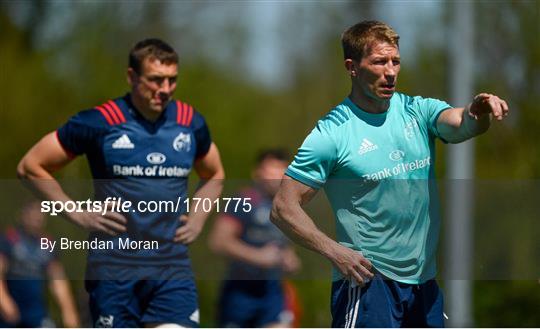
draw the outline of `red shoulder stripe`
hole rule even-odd
[[[96,109],[100,111],[105,118],[107,122],[109,125],[113,125],[114,123],[113,121],[106,110],[102,107],[100,106],[96,106]]]
[[[126,121],[125,117],[122,112],[120,108],[118,106],[113,100],[109,100],[108,102],[112,107],[115,111],[121,123],[125,123]]]
[[[186,124],[187,119],[188,115],[188,109],[189,105],[185,103],[183,103],[183,115],[181,123],[181,125],[185,126]]]
[[[102,104],[102,105],[108,112],[113,120],[115,124],[119,124],[120,123],[120,119],[117,116],[117,115],[111,105],[107,103]]]
[[[193,110],[192,106],[189,106],[187,118],[185,123],[186,124],[184,125],[189,127],[191,123],[193,115],[194,110]]]
[[[188,114],[188,109],[189,105],[185,103],[182,103],[183,107],[182,105],[183,110],[182,111],[183,115],[182,116],[182,121],[181,123],[184,127]]]
[[[193,111],[194,113],[193,107],[185,103],[179,102],[181,101],[176,101],[177,107],[177,124],[188,127],[191,123],[193,116]]]
[[[176,119],[177,124],[180,124],[181,120],[181,116],[182,104],[180,101],[176,101],[177,109],[177,121]]]
[[[230,214],[220,214],[216,219],[216,224],[218,223],[222,223],[229,226],[233,226],[234,230],[240,233],[244,230],[244,225],[241,220],[241,219]]]
[[[19,234],[15,228],[13,227],[8,227],[5,234],[6,238],[13,244],[17,243],[19,240]]]

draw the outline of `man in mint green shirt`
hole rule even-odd
[[[439,227],[439,206],[434,178],[435,138],[452,143],[458,143],[488,131],[492,117],[501,120],[508,115],[508,107],[505,101],[494,95],[483,93],[475,96],[471,103],[463,108],[454,108],[440,100],[409,96],[395,91],[400,65],[398,34],[384,22],[364,21],[343,32],[342,39],[346,69],[352,80],[352,90],[348,97],[320,120],[301,146],[294,160],[287,170],[280,189],[274,200],[272,220],[293,240],[327,257],[334,264],[334,280],[332,290],[333,327],[360,327],[443,326],[442,296],[434,279],[436,274],[435,258]],[[302,208],[321,187],[325,190],[335,215],[337,242],[321,232]]]

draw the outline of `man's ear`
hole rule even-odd
[[[129,67],[127,70],[127,81],[130,86],[133,87],[133,86],[137,80],[138,75],[133,68]]]
[[[352,59],[346,59],[344,62],[345,67],[351,77],[355,77],[356,75],[356,70]]]

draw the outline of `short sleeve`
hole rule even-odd
[[[319,123],[306,138],[295,156],[293,161],[286,170],[286,175],[304,184],[316,189],[320,189],[332,172],[337,161],[337,148],[334,140],[327,122],[323,121],[319,121]]]
[[[72,117],[62,126],[57,131],[57,137],[60,143],[66,152],[72,155],[80,155],[86,153],[90,150],[92,143],[95,141],[98,134],[105,129],[107,124],[104,117],[95,108],[90,110],[82,111]]]
[[[241,227],[245,227],[247,222],[249,218],[249,213],[244,212],[241,206],[235,209],[235,204],[236,202],[231,201],[227,210],[223,213],[222,218],[227,220],[236,221]]]
[[[447,102],[436,99],[430,98],[415,97],[414,100],[413,105],[415,109],[424,120],[431,134],[435,136],[441,138],[437,128],[437,121],[440,115],[444,110],[452,108]]]
[[[209,129],[203,116],[196,111],[194,118],[193,125],[193,129],[194,135],[196,142],[196,158],[201,158],[205,156],[208,152],[210,148],[212,141]]]

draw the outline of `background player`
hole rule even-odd
[[[231,259],[226,281],[224,281],[219,301],[218,326],[225,327],[291,327],[294,320],[294,313],[286,307],[283,274],[298,271],[300,262],[285,236],[281,232],[270,220],[271,201],[279,186],[280,180],[288,164],[289,158],[286,151],[278,149],[261,151],[257,158],[256,167],[253,173],[254,182],[252,186],[241,191],[237,197],[250,198],[253,209],[249,212],[230,211],[218,217],[211,233],[209,242],[212,250]]]
[[[322,254],[332,262],[336,271],[332,288],[332,327],[360,327],[444,326],[442,295],[435,281],[436,269],[435,258],[439,227],[439,206],[434,179],[434,142],[437,137],[447,142],[458,143],[487,131],[492,115],[501,121],[508,113],[507,103],[496,96],[484,93],[477,95],[465,108],[453,108],[443,101],[408,96],[395,91],[400,65],[400,58],[397,33],[385,23],[374,21],[364,21],[343,32],[342,39],[346,69],[351,78],[352,88],[350,95],[322,119],[305,140],[287,171],[279,191],[275,197],[272,218],[280,228],[299,243]],[[325,190],[336,217],[337,243],[319,230],[302,208],[322,186]]]
[[[194,197],[214,199],[220,195],[224,173],[217,147],[212,141],[204,118],[188,104],[171,99],[177,86],[178,56],[171,46],[159,39],[147,39],[137,43],[129,54],[128,81],[131,87],[130,93],[77,114],[55,132],[48,134],[29,150],[18,165],[18,174],[45,199],[64,201],[71,200],[52,176],[53,172],[65,166],[77,155],[86,154],[94,180],[95,199],[104,200],[108,197],[121,197],[136,204],[140,201],[174,201],[187,198],[187,178],[193,168],[202,181]],[[197,326],[199,321],[197,295],[186,246],[195,240],[201,231],[208,214],[201,209],[186,216],[185,202],[182,208],[175,211],[150,213],[134,211],[123,214],[110,212],[103,216],[97,213],[65,213],[67,219],[91,232],[90,239],[113,242],[114,250],[89,250],[86,288],[90,295],[90,307],[95,326],[133,327],[150,326],[167,323],[185,326]],[[119,238],[141,241],[159,241],[159,250],[123,250],[119,248]]]
[[[45,282],[48,277],[50,291],[59,307],[64,327],[79,327],[80,323],[69,283],[66,279],[64,269],[56,254],[40,248],[41,238],[49,239],[44,230],[46,219],[45,215],[40,212],[40,202],[30,202],[23,207],[16,226],[8,228],[0,238],[0,327],[50,327],[55,325],[48,316],[45,294]]]

